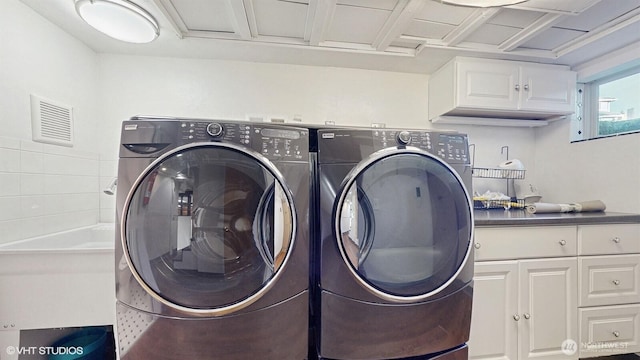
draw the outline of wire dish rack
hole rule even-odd
[[[476,167],[472,165],[472,176],[475,178],[500,179],[505,180],[506,184],[506,195],[496,197],[491,195],[487,196],[475,195],[473,199],[474,209],[484,210],[493,209],[502,209],[506,210],[525,209],[525,199],[518,199],[510,194],[515,194],[514,180],[520,180],[525,179],[526,170],[522,169],[492,168]],[[509,158],[509,146],[503,146],[501,149],[501,154],[506,153],[507,161]],[[473,155],[474,160],[472,164],[475,162],[475,146],[473,143],[470,147],[470,151]],[[514,190],[512,193],[510,189]]]
[[[512,209],[525,209],[525,203],[524,199],[517,199],[513,198],[510,200],[480,200],[474,199],[473,203],[474,205],[474,209],[482,210],[501,209],[509,210]]]
[[[506,179],[525,179],[525,174],[526,170],[522,169],[514,169],[492,168],[484,168],[474,167],[472,173],[474,177],[481,178]]]

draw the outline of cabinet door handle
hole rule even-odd
[[[474,246],[476,249],[480,249],[481,248],[481,244],[477,242],[474,244]]]
[[[613,331],[613,333],[611,334],[615,335],[613,336],[617,338],[620,337],[620,332],[618,331]]]
[[[515,321],[519,321],[520,320],[520,316],[517,314],[516,313],[513,317]]]
[[[524,85],[524,90],[527,91],[529,91],[529,85],[527,84]]]
[[[520,91],[520,85],[518,84],[515,85],[515,90],[518,91]]]
[[[620,283],[620,280],[613,280],[612,283],[617,286],[620,285],[621,281]]]
[[[619,237],[615,237],[611,240],[615,243],[620,243],[621,239]]]
[[[529,313],[525,313],[524,315],[523,313],[523,317],[526,319],[530,319],[530,317],[531,317]]]
[[[561,246],[565,246],[567,242],[563,239],[564,240],[560,240],[559,243]]]

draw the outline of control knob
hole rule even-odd
[[[219,137],[223,134],[223,130],[224,130],[222,125],[218,123],[211,123],[207,125],[206,129],[207,133],[213,137]]]
[[[398,143],[402,145],[408,145],[411,140],[411,135],[409,131],[402,131],[398,133],[397,138]]]

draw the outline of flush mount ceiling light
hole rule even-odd
[[[497,7],[513,5],[527,1],[528,0],[436,0],[437,1],[449,5],[471,7],[484,8],[493,7]]]
[[[156,39],[159,34],[159,27],[157,21],[145,10],[139,6],[127,0],[76,0],[75,5],[76,11],[83,20],[91,26],[101,32],[113,38],[123,41],[133,43],[147,43]]]

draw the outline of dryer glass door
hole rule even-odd
[[[421,150],[405,151],[383,152],[365,160],[351,171],[343,183],[334,208],[335,232],[341,253],[353,274],[370,290],[381,297],[395,299],[409,298],[416,300],[436,293],[456,277],[469,256],[472,232],[472,211],[468,194],[461,179],[450,166],[439,159]]]
[[[277,169],[267,160],[252,152],[229,144],[207,143],[185,146],[165,155],[150,165],[134,185],[125,205],[122,234],[125,252],[135,277],[150,294],[166,305],[183,310],[222,314],[248,305],[261,296],[270,286],[288,257],[293,242],[295,211],[290,193]]]

